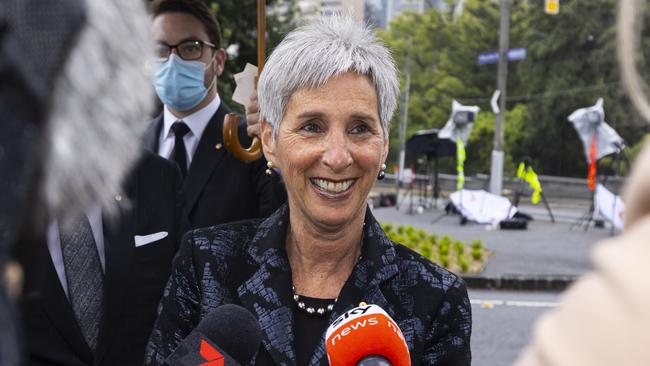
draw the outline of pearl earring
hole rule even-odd
[[[273,168],[275,167],[273,163],[269,161],[268,163],[267,161],[267,169],[265,170],[265,174],[269,176],[271,176],[273,173]]]
[[[377,179],[379,180],[383,180],[385,177],[385,170],[387,167],[385,163],[383,164],[382,164],[379,172],[378,175]]]

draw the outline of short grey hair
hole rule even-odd
[[[349,71],[370,77],[377,93],[378,105],[378,113],[386,140],[389,136],[390,122],[395,109],[399,88],[397,69],[390,52],[366,25],[361,24],[348,17],[333,16],[308,25],[298,28],[288,34],[272,53],[267,62],[258,82],[258,94],[261,117],[272,125],[274,138],[276,136],[290,98],[294,92],[303,87],[316,88],[323,85],[332,78]]]

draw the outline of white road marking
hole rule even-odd
[[[550,308],[559,306],[561,302],[553,302],[531,301],[507,300],[488,300],[474,299],[470,299],[470,303],[473,305],[478,305],[484,308],[491,308],[495,306],[502,306],[525,307],[548,307]]]

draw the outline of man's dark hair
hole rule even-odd
[[[220,26],[215,16],[207,5],[203,0],[157,0],[152,2],[152,13],[154,18],[164,13],[176,12],[189,14],[195,17],[204,25],[206,32],[209,37],[211,42],[215,45],[217,49],[222,48],[222,42]]]

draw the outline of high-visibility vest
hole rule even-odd
[[[542,189],[537,175],[534,171],[531,166],[526,167],[523,162],[519,164],[517,171],[517,177],[528,183],[533,192],[531,198],[531,202],[536,205],[540,200]]]

